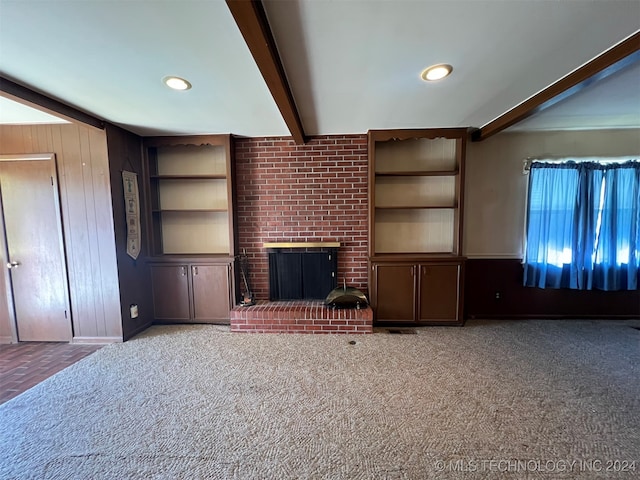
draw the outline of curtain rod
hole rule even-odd
[[[523,174],[528,173],[532,163],[536,161],[554,163],[558,163],[568,161],[582,162],[591,161],[602,163],[620,163],[628,161],[636,160],[640,157],[637,153],[632,155],[624,156],[579,156],[557,155],[544,155],[532,157],[528,157],[523,160]]]

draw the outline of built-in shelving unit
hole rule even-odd
[[[372,301],[378,322],[461,323],[461,281],[463,270],[463,260],[461,256],[462,234],[462,216],[465,148],[467,133],[465,129],[430,129],[426,130],[378,130],[369,132],[369,228],[370,280]]]
[[[230,135],[209,135],[182,137],[150,137],[145,139],[148,170],[148,194],[151,207],[150,250],[154,257],[151,264],[155,314],[156,321],[211,322],[226,322],[234,302],[234,266],[235,244],[233,205],[232,143]]]
[[[457,254],[460,246],[458,232],[461,185],[461,148],[462,138],[452,136],[452,132],[446,132],[448,136],[431,136],[428,131],[422,131],[417,137],[405,138],[400,132],[396,138],[392,132],[370,131],[370,166],[373,202],[371,217],[372,232],[371,255],[386,253],[444,253]]]
[[[180,144],[167,144],[168,140],[156,141],[148,139],[149,174],[153,224],[153,253],[158,254],[232,254],[232,219],[229,214],[229,207],[231,203],[231,190],[228,142],[223,139],[207,137],[206,143],[198,145]],[[162,139],[171,138],[176,142],[183,141],[178,137],[161,137]]]

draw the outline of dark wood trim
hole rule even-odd
[[[143,138],[143,144],[145,148],[152,147],[174,146],[185,145],[197,146],[208,145],[229,147],[229,134],[212,134],[208,135],[195,135],[173,136],[155,136]]]
[[[467,136],[468,128],[430,128],[428,129],[398,129],[368,130],[369,142],[380,142],[392,140],[401,140],[425,138],[463,138]]]
[[[387,253],[385,254],[378,254],[369,257],[369,261],[373,263],[387,263],[391,262],[400,263],[419,263],[423,262],[430,263],[458,263],[466,261],[466,257],[460,255],[444,253],[431,253],[413,254],[391,253]]]
[[[455,253],[460,255],[463,251],[463,238],[464,216],[464,203],[466,159],[466,139],[468,135],[461,133],[461,137],[457,140],[458,144],[457,148],[458,174],[456,178],[456,187],[457,207],[455,211],[454,230],[454,237],[456,244]]]
[[[306,142],[306,138],[300,117],[277,50],[276,44],[269,26],[264,7],[261,0],[225,0],[228,6],[274,99],[293,138],[298,145]]]
[[[102,120],[61,102],[16,83],[4,77],[0,76],[0,91],[17,98],[41,107],[65,117],[101,129],[105,129],[105,122]]]
[[[376,177],[375,168],[376,161],[375,148],[376,142],[375,135],[369,130],[368,137],[368,210],[368,253],[369,257],[373,257],[375,254],[375,198],[375,181]],[[369,268],[368,276],[370,285],[372,285],[372,270]]]
[[[193,255],[189,254],[166,254],[148,257],[146,261],[149,265],[178,265],[187,264],[210,265],[218,265],[231,264],[235,261],[235,257],[225,254],[214,254],[210,255],[198,254]]]
[[[472,141],[482,141],[523,120],[528,117],[545,109],[573,95],[597,81],[603,79],[635,62],[640,60],[640,33],[636,33],[624,41],[598,56],[594,59],[535,95],[474,132],[471,137]]]

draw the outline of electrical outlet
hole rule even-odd
[[[130,307],[130,316],[133,320],[134,319],[138,317],[138,305],[136,304],[131,304]]]

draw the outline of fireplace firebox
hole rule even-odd
[[[279,248],[269,251],[269,282],[270,300],[317,300],[324,299],[337,285],[337,248],[309,249],[283,249]]]
[[[333,305],[327,306],[326,300],[328,295],[337,289],[337,252],[341,242],[310,242],[268,243],[262,244],[269,255],[270,296],[272,301],[258,300],[254,306],[236,306],[231,310],[230,323],[232,332],[328,334],[357,334],[372,333],[373,313],[362,293],[363,300],[358,296],[357,308],[347,308],[338,304],[354,293],[352,287],[342,287],[338,299],[334,298]]]

